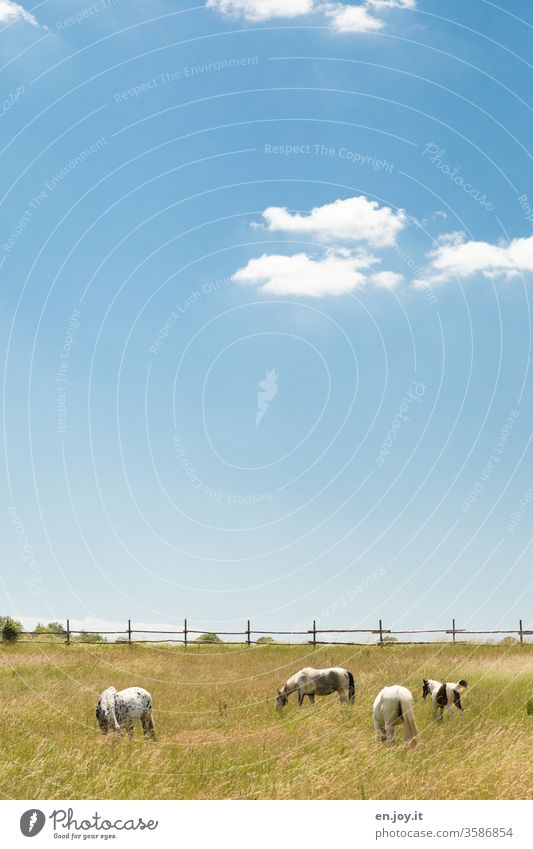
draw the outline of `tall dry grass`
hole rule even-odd
[[[526,714],[526,703],[533,695],[533,646],[511,647],[460,645],[451,646],[321,647],[275,645],[258,647],[194,646],[186,650],[169,646],[57,645],[1,645],[0,650],[0,690],[2,702],[0,792],[4,798],[211,798],[303,798],[478,799],[531,797],[533,786],[533,717]],[[136,684],[147,688],[154,698],[158,740],[154,745],[137,734],[133,742],[101,737],[93,714],[99,693],[112,683],[118,689]],[[335,695],[298,709],[294,701],[280,714],[274,708],[275,691],[291,673],[304,666],[345,666],[354,672],[357,690],[355,707],[340,705]],[[412,689],[420,735],[419,747],[410,751],[401,742],[401,729],[394,747],[384,747],[374,741],[371,710],[376,693],[386,684],[400,683]],[[429,703],[421,703],[421,683],[423,676],[446,680],[468,679],[470,686],[464,697],[465,721],[433,722]]]

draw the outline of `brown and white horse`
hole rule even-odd
[[[444,709],[446,707],[453,718],[453,704],[459,712],[459,716],[463,717],[464,713],[461,702],[461,691],[467,688],[467,682],[463,679],[455,683],[442,683],[438,681],[430,679],[424,679],[423,684],[422,697],[424,700],[431,695],[434,719],[438,717],[442,722]]]

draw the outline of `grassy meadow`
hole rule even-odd
[[[301,647],[276,645],[247,648],[238,646],[191,646],[186,650],[166,645],[58,645],[41,643],[0,645],[0,689],[2,706],[0,792],[2,798],[139,799],[147,798],[246,799],[447,799],[531,798],[533,787],[533,716],[527,715],[526,702],[533,697],[533,646],[419,645]],[[112,684],[118,689],[140,684],[152,693],[158,742],[144,741],[138,728],[134,741],[101,736],[93,712],[100,692]],[[356,706],[341,706],[335,694],[298,709],[294,697],[280,714],[274,708],[276,689],[295,671],[306,665],[319,667],[343,665],[355,673]],[[374,697],[385,684],[400,683],[412,689],[420,738],[417,749],[404,747],[402,727],[392,748],[375,742],[371,710]],[[470,685],[463,698],[465,721],[446,716],[442,725],[432,721],[430,703],[421,701],[422,677],[454,681],[465,677]]]

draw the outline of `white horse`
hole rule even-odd
[[[115,731],[119,736],[123,726],[132,739],[135,722],[140,721],[142,725],[144,735],[155,739],[155,727],[152,715],[152,698],[149,692],[139,687],[131,687],[118,692],[114,687],[109,687],[100,696],[96,709],[96,717],[103,734],[107,734],[109,730]]]
[[[382,689],[376,698],[373,707],[374,726],[378,739],[390,743],[394,742],[395,726],[403,721],[405,742],[415,745],[418,732],[414,717],[413,708],[414,701],[411,692],[405,687],[398,685],[394,685]]]
[[[339,693],[340,701],[353,703],[355,699],[355,685],[352,673],[343,668],[338,667],[319,669],[308,667],[301,670],[289,678],[281,689],[277,691],[276,706],[278,710],[282,708],[287,704],[288,698],[295,691],[298,695],[298,705],[301,706],[306,695],[311,703],[314,703],[315,695],[329,695],[335,692]]]
[[[461,718],[465,717],[461,702],[461,690],[466,689],[469,684],[463,679],[456,683],[442,683],[438,681],[430,679],[424,679],[423,684],[422,697],[425,701],[428,695],[431,695],[433,710],[433,715],[436,719],[439,709],[440,713],[439,718],[442,722],[444,709],[446,706],[450,714],[453,718],[453,705],[455,704]]]

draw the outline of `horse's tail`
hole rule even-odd
[[[455,688],[459,687],[463,688],[467,688],[468,686],[468,684],[466,680],[462,679],[455,685]]]
[[[354,678],[353,674],[349,671],[347,671],[348,681],[348,695],[350,703],[354,703],[355,699],[355,685]]]
[[[411,745],[416,745],[418,732],[413,711],[413,699],[412,695],[401,692],[399,696],[400,708],[404,725],[405,741],[407,743],[411,743]]]
[[[116,700],[117,694],[116,690],[108,694],[106,699],[107,707],[108,725],[114,728],[115,732],[120,730],[120,725],[117,718],[116,711]]]

